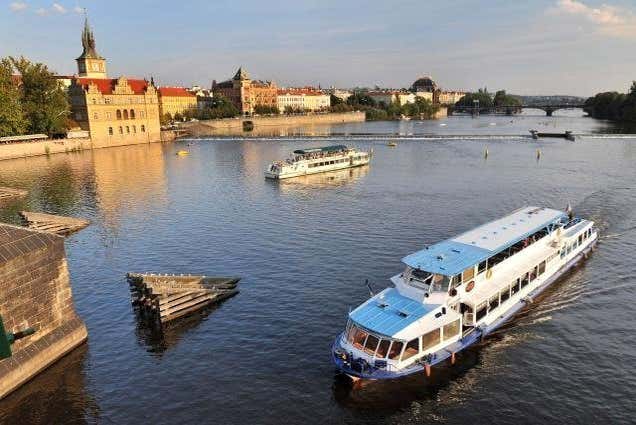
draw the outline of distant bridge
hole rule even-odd
[[[580,103],[581,104],[543,104],[511,106],[483,107],[478,105],[470,106],[456,106],[458,105],[449,106],[449,113],[458,112],[463,112],[470,113],[477,116],[480,113],[504,113],[508,115],[511,115],[523,109],[539,109],[544,111],[547,116],[552,116],[554,111],[562,109],[566,109],[583,108],[584,104]]]

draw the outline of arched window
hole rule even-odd
[[[143,125],[141,125],[141,132],[145,132],[145,126]]]
[[[123,134],[123,127],[121,126],[119,126],[119,134]]]
[[[126,126],[126,133],[129,134],[130,134],[130,127],[128,126]]]
[[[133,132],[134,133],[136,133],[136,126],[134,125],[132,126]]]
[[[133,119],[134,121],[135,117],[135,112],[132,108],[130,111],[130,119]]]
[[[108,130],[109,135],[111,135],[112,137],[113,133],[113,127],[109,127]]]
[[[116,112],[116,116],[117,120],[121,120],[122,118],[121,110],[118,109]]]
[[[126,110],[123,111],[124,120],[128,120],[129,118],[128,111]]]

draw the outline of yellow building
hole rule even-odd
[[[330,105],[330,95],[321,92],[311,87],[307,87],[305,88],[297,88],[279,89],[277,96],[277,103],[279,111],[283,113],[289,110],[298,111],[324,111],[329,109]]]
[[[160,112],[160,116],[164,117],[169,113],[170,119],[174,118],[176,114],[183,116],[188,113],[192,113],[196,112],[198,107],[197,100],[197,96],[184,88],[178,87],[160,87],[158,90]]]
[[[96,53],[93,33],[86,20],[82,36],[83,54],[77,59],[79,75],[72,79],[69,89],[69,97],[71,108],[71,118],[77,122],[81,129],[89,131],[93,147],[101,147],[153,142],[160,141],[159,105],[157,91],[152,83],[144,80],[122,77],[115,79],[107,78],[106,69],[106,60]]]

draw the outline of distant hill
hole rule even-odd
[[[540,96],[526,96],[514,95],[522,101],[523,105],[557,105],[572,104],[577,105],[585,103],[586,98],[575,96],[558,95]]]

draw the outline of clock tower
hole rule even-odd
[[[106,59],[100,56],[97,52],[95,46],[95,39],[92,31],[88,23],[88,19],[85,17],[85,23],[82,35],[82,41],[83,51],[80,57],[76,59],[78,66],[78,74],[80,77],[95,78],[107,78],[106,69]]]

